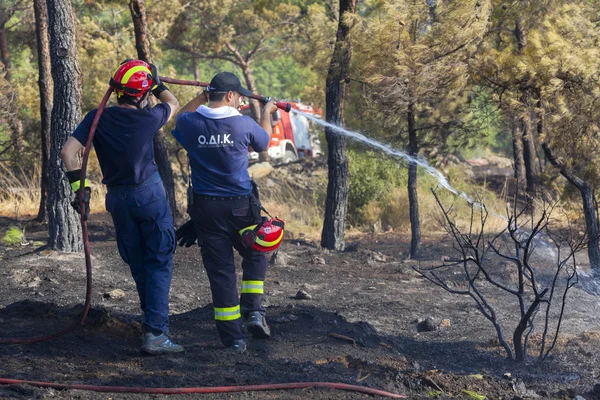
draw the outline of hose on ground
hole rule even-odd
[[[405,396],[367,387],[341,383],[323,382],[307,382],[268,384],[233,386],[209,387],[179,388],[157,388],[135,387],[103,386],[72,384],[61,384],[49,382],[42,382],[0,378],[0,384],[9,384],[30,385],[39,387],[52,388],[60,390],[71,389],[101,392],[120,393],[171,394],[187,394],[194,393],[199,394],[222,393],[257,391],[280,390],[316,388],[326,388],[349,391],[381,396],[391,398],[407,398]]]

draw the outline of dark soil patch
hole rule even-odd
[[[269,341],[249,340],[248,355],[236,356],[222,348],[214,328],[210,292],[197,247],[176,250],[171,300],[171,329],[174,339],[185,346],[186,353],[161,357],[147,357],[140,355],[141,333],[137,296],[129,271],[117,252],[108,215],[94,215],[90,221],[94,270],[93,305],[85,325],[70,334],[48,342],[26,345],[0,346],[1,378],[117,386],[170,387],[220,386],[303,381],[327,381],[357,384],[405,394],[414,399],[438,398],[472,399],[481,394],[490,399],[513,399],[536,395],[545,398],[565,399],[580,395],[589,400],[594,398],[593,390],[600,368],[597,349],[600,342],[600,317],[597,312],[598,298],[574,288],[563,335],[552,358],[542,364],[514,365],[506,360],[503,350],[496,342],[494,330],[467,298],[455,297],[424,281],[413,270],[414,262],[404,260],[409,241],[405,235],[391,233],[350,240],[348,252],[338,253],[323,251],[310,242],[290,241],[281,246],[286,260],[270,266],[266,280],[267,306],[274,337]],[[51,333],[78,320],[85,292],[85,269],[82,255],[64,255],[28,246],[17,248],[0,247],[0,325],[0,337],[27,336]],[[117,394],[53,390],[16,385],[0,387],[0,398],[143,399],[147,395]],[[370,397],[362,394],[321,389],[206,395],[202,398],[227,399],[263,398],[268,399],[356,399]],[[442,235],[425,238],[423,264],[434,264],[451,251],[451,243]],[[450,326],[430,332],[418,332],[416,320],[427,317],[450,320]],[[46,240],[46,226],[31,223],[26,230],[28,240]],[[511,303],[498,296],[498,312],[510,321]],[[103,294],[117,288],[127,293],[123,299],[106,299]],[[312,295],[312,300],[292,299],[300,288]],[[0,220],[0,234],[12,220]],[[188,398],[201,395],[176,395],[168,398]]]

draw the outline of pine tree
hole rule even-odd
[[[56,250],[71,252],[82,251],[82,247],[80,220],[79,216],[70,204],[72,192],[68,181],[64,173],[59,156],[61,149],[80,121],[81,117],[81,71],[78,60],[76,41],[76,29],[75,20],[70,1],[60,0],[48,0],[48,20],[51,55],[52,74],[54,82],[54,95],[51,121],[51,142],[49,168],[48,207],[49,247]]]
[[[52,82],[50,62],[50,48],[48,34],[48,20],[47,9],[45,0],[34,0],[34,7],[36,23],[37,53],[38,51],[38,72],[39,70],[38,82],[40,97],[41,142],[41,165],[40,198],[40,205],[36,221],[44,221],[46,218],[46,213],[48,189],[48,168],[50,148],[50,128],[52,105]]]
[[[600,76],[599,53],[597,43],[600,31],[594,20],[597,10],[590,1],[547,0],[535,2],[520,1],[517,9],[512,2],[498,2],[500,14],[495,16],[494,21],[496,35],[490,36],[483,47],[475,69],[478,81],[496,90],[496,100],[507,113],[509,118],[517,118],[519,125],[513,139],[517,143],[521,138],[522,148],[515,146],[516,161],[519,153],[523,148],[527,187],[531,195],[535,195],[536,173],[542,166],[536,167],[531,159],[528,166],[527,156],[534,152],[539,143],[545,142],[544,151],[552,163],[558,154],[566,159],[564,164],[558,164],[560,171],[581,193],[585,219],[590,240],[588,250],[591,265],[600,267],[600,252],[598,248],[597,217],[592,200],[594,189],[599,183],[597,177],[600,165],[594,149],[598,147],[598,123],[600,116],[596,101],[600,91],[597,83]],[[529,154],[526,147],[531,140]]]
[[[398,141],[407,142],[408,154],[415,156],[419,153],[421,141],[428,137],[443,138],[460,123],[460,98],[464,96],[467,83],[468,57],[476,48],[485,33],[490,9],[490,2],[478,0],[441,2],[436,0],[417,2],[406,0],[389,0],[374,2],[364,23],[357,23],[353,35],[353,43],[356,47],[355,74],[366,82],[367,99],[372,101],[389,128],[395,130]],[[420,241],[420,225],[417,190],[417,165],[411,161],[408,170],[408,190],[410,206],[411,236],[411,258],[418,258]]]
[[[173,25],[168,38],[168,46],[192,55],[197,58],[228,61],[241,70],[248,89],[256,93],[257,89],[253,72],[253,64],[259,56],[265,57],[273,49],[280,49],[286,45],[286,41],[294,40],[303,16],[299,7],[284,1],[266,2],[210,0],[212,1],[195,1],[180,13]],[[260,113],[258,101],[251,100],[251,109],[254,117],[258,120]]]
[[[346,138],[327,128],[325,133],[328,146],[328,179],[327,194],[323,227],[321,238],[321,247],[343,251],[345,247],[344,237],[347,213],[348,183],[348,162],[346,152]],[[356,7],[356,0],[340,0],[339,7],[339,22],[335,45],[328,70],[326,92],[326,121],[338,125],[343,125],[346,82],[348,76],[351,58],[351,46],[349,38],[350,25],[348,21],[355,15]]]

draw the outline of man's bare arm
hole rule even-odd
[[[179,102],[171,92],[167,90],[165,90],[159,94],[159,99],[162,103],[166,103],[170,105],[171,112],[170,113],[168,120],[169,120],[175,115],[179,108]]]
[[[81,168],[81,163],[78,156],[80,152],[84,147],[78,140],[73,137],[69,137],[69,138],[63,147],[61,151],[60,156],[68,172],[69,171],[76,170]]]
[[[190,101],[179,111],[178,115],[187,112],[191,112],[196,111],[196,110],[199,106],[207,103],[208,101],[208,97],[205,91],[202,92],[202,93]]]
[[[271,114],[277,111],[277,107],[273,98],[264,106],[263,111],[261,115],[259,123],[262,128],[268,133],[270,141],[273,132],[272,129]]]

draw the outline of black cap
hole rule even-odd
[[[221,72],[214,76],[209,85],[206,89],[208,93],[215,92],[224,92],[235,91],[239,92],[243,96],[248,97],[252,95],[252,92],[242,86],[240,81],[236,75],[232,73],[228,72]]]

